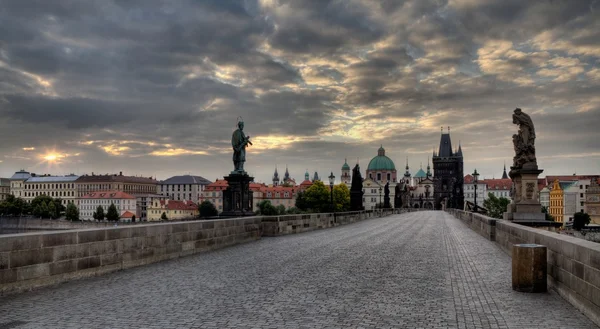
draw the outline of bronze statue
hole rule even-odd
[[[513,135],[513,141],[515,152],[515,156],[513,159],[513,169],[521,169],[525,166],[531,168],[537,168],[537,163],[535,153],[535,129],[531,118],[519,108],[514,110],[513,119],[513,123],[519,125],[519,133]]]
[[[234,151],[233,154],[234,172],[240,173],[244,173],[245,149],[249,145],[253,145],[250,141],[250,136],[246,136],[243,131],[244,125],[244,121],[238,121],[238,129],[233,132],[232,139],[232,146]]]

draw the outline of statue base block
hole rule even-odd
[[[255,179],[244,173],[233,172],[228,176],[223,177],[228,183],[228,188],[223,193],[223,211],[220,215],[220,217],[238,217],[255,216],[255,214],[252,210],[253,198],[249,188],[250,183]]]

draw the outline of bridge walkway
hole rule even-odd
[[[511,290],[511,260],[504,252],[448,214],[441,212],[428,211],[397,215],[309,233],[264,239],[256,242],[69,283],[0,299],[0,325],[18,329],[43,328],[364,328],[597,328],[594,324],[554,292],[543,294],[518,293]]]

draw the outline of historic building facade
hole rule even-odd
[[[202,193],[207,185],[211,184],[212,182],[200,176],[184,175],[180,176],[174,176],[159,183],[157,187],[157,193],[171,200],[175,200],[179,201],[188,200],[195,202],[199,201]]]
[[[591,223],[596,224],[600,224],[600,179],[592,179],[588,188],[587,189],[585,205],[585,212],[589,214],[591,219]]]
[[[548,213],[554,218],[554,221],[563,223],[564,213],[564,198],[563,191],[557,178],[553,183],[550,192],[549,191],[550,204]]]
[[[6,199],[10,193],[10,180],[5,178],[0,178],[0,201],[2,201]]]
[[[443,209],[446,207],[462,209],[464,204],[463,179],[463,155],[461,146],[455,151],[452,150],[452,145],[449,130],[446,134],[442,131],[438,153],[434,152],[432,161],[433,163],[433,173],[435,209]]]
[[[92,192],[113,191],[120,191],[134,196],[137,200],[136,217],[142,220],[147,220],[147,208],[155,198],[164,199],[164,196],[157,194],[158,181],[150,177],[124,176],[121,171],[119,174],[96,175],[94,174],[80,176],[75,182],[78,198]]]
[[[464,193],[464,197],[465,203],[468,202],[475,203],[475,194],[477,194],[477,206],[482,208],[484,202],[487,197],[487,183],[483,180],[478,180],[476,185],[474,181],[474,177],[470,174],[464,176],[464,188],[463,186]],[[475,190],[475,185],[477,186],[477,190]]]
[[[11,194],[18,198],[24,198],[24,189],[25,181],[35,175],[22,169],[16,173],[10,178],[10,194]]]
[[[192,219],[198,217],[199,214],[198,205],[190,200],[171,200],[168,199],[164,200],[154,200],[148,209],[148,221],[158,221],[162,219],[162,214],[164,213],[168,220],[173,220]]]
[[[99,192],[92,192],[82,196],[79,200],[79,208],[81,220],[94,220],[93,215],[99,205],[104,209],[104,214],[106,214],[111,204],[114,204],[121,218],[125,218],[123,215],[127,212],[134,214],[137,214],[136,197],[121,191],[103,191]]]
[[[79,176],[73,175],[68,175],[66,176],[35,176],[28,179],[24,182],[23,189],[22,198],[30,203],[36,196],[45,195],[54,198],[58,198],[62,199],[62,204],[66,206],[69,203],[76,203],[77,199],[77,191],[75,183]]]

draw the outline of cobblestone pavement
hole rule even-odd
[[[546,294],[529,294],[512,292],[510,279],[510,258],[492,243],[479,236],[450,215],[442,212],[419,212],[370,220],[336,228],[277,238],[266,238],[261,241],[83,280],[0,299],[0,328],[337,328],[597,328],[593,323],[553,292]]]

